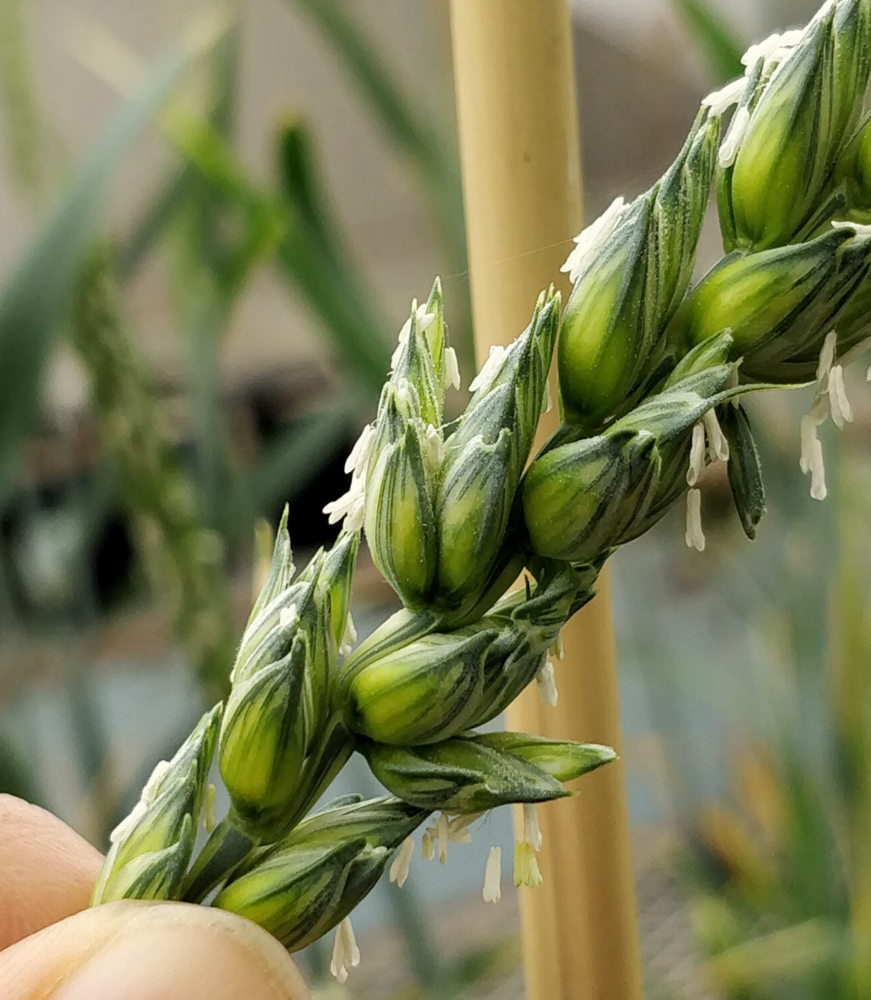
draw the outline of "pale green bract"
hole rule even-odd
[[[205,900],[258,922],[293,951],[337,927],[332,967],[340,981],[360,959],[348,916],[386,870],[400,886],[408,876],[419,826],[423,856],[448,860],[448,843],[466,841],[479,814],[506,803],[522,803],[524,820],[515,855],[515,882],[540,885],[536,853],[543,847],[534,805],[572,794],[565,784],[615,758],[608,747],[547,740],[530,734],[478,732],[535,680],[547,705],[558,700],[560,629],[593,595],[598,573],[613,550],[647,531],[685,496],[688,545],[704,549],[700,489],[708,463],[724,461],[743,530],[752,538],[766,509],[761,467],[743,394],[814,381],[816,396],[798,434],[797,458],[817,500],[827,493],[819,427],[829,416],[839,428],[852,418],[842,371],[871,335],[871,128],[862,121],[871,59],[871,0],[830,0],[806,29],[774,36],[747,51],[747,75],[705,99],[680,156],[658,183],[628,206],[620,199],[580,235],[566,266],[574,286],[564,314],[554,290],[541,293],[527,329],[509,346],[495,349],[471,385],[472,396],[458,420],[445,422],[446,392],[460,385],[438,280],[424,306],[411,305],[375,415],[347,460],[352,486],[326,513],[344,525],[337,542],[295,575],[285,515],[278,529],[272,563],[241,640],[226,704],[207,714],[170,763],[159,765],[132,814],[117,828],[93,902],[122,898]],[[352,583],[362,531],[376,564],[404,606],[358,644],[350,614]],[[368,802],[346,801],[311,811],[355,750],[392,795]],[[715,179],[726,254],[691,290],[699,233]],[[193,852],[197,822],[211,826],[208,774],[214,755],[232,804],[199,853]],[[556,352],[562,424],[528,465],[541,414],[548,404],[547,376]],[[501,852],[494,848],[487,863],[484,898],[499,899]]]

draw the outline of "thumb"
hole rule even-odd
[[[5,1000],[238,1000],[309,1000],[309,994],[295,966],[281,945],[255,924],[221,910],[176,903],[116,902],[78,913],[0,952],[0,995]]]

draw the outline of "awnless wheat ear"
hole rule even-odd
[[[337,543],[295,574],[286,517],[278,528],[272,565],[242,638],[227,703],[208,712],[173,759],[158,766],[131,815],[116,829],[93,903],[122,898],[202,900],[253,919],[295,951],[337,927],[332,969],[341,981],[360,958],[348,916],[388,868],[400,886],[408,877],[420,826],[422,856],[447,862],[450,841],[465,842],[479,817],[502,804],[523,803],[525,821],[515,851],[515,882],[533,887],[541,882],[536,856],[543,846],[534,805],[571,794],[564,785],[615,758],[612,749],[512,733],[478,733],[535,680],[546,703],[556,703],[561,628],[593,595],[597,576],[612,551],[645,532],[686,496],[688,545],[704,549],[699,487],[708,462],[725,461],[741,524],[752,539],[766,508],[758,455],[742,394],[816,381],[816,398],[800,429],[800,465],[817,500],[827,492],[818,427],[830,416],[839,428],[852,418],[842,371],[871,335],[871,125],[864,113],[871,58],[871,0],[830,0],[804,30],[777,35],[747,50],[744,77],[705,99],[680,155],[660,180],[629,205],[619,199],[579,236],[565,267],[575,285],[564,311],[552,290],[541,293],[528,327],[508,348],[495,350],[471,384],[472,397],[459,420],[444,424],[444,395],[460,385],[456,356],[448,341],[439,281],[403,327],[375,416],[348,458],[350,490],[326,509],[343,527]],[[359,645],[348,608],[361,531],[376,564],[405,606]],[[392,795],[366,802],[352,796],[312,813],[312,807],[355,751]],[[690,290],[700,229],[714,185],[726,256]],[[546,377],[556,350],[562,426],[527,468],[541,412],[549,406]],[[216,825],[208,773],[215,755],[233,806]],[[501,852],[494,847],[486,863],[484,898],[499,900]],[[212,835],[194,858],[195,830],[202,820]],[[525,585],[505,593],[525,568]]]

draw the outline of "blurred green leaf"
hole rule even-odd
[[[122,108],[92,151],[0,295],[0,497],[6,490],[25,433],[30,427],[38,408],[41,377],[56,330],[70,303],[77,272],[99,227],[100,213],[109,184],[134,141],[193,61],[212,45],[226,28],[226,22],[213,16],[200,22],[158,63],[140,94]]]
[[[324,253],[330,257],[338,268],[346,266],[341,249],[342,242],[322,189],[318,164],[316,159],[312,133],[307,123],[299,119],[293,119],[281,125],[278,130],[277,145],[278,170],[281,189],[295,209],[297,224],[306,226],[312,237],[318,241]]]
[[[166,232],[187,196],[187,190],[194,172],[191,167],[185,167],[167,179],[116,249],[116,269],[118,277],[122,282],[130,279]]]
[[[427,115],[417,110],[402,87],[392,76],[384,60],[342,5],[333,0],[286,0],[305,11],[318,26],[343,61],[353,79],[357,93],[364,99],[391,140],[416,168],[430,191],[438,222],[448,240],[455,262],[465,258],[465,236],[459,163],[449,137],[442,136],[430,126]]]
[[[392,78],[383,60],[341,5],[332,0],[287,0],[306,12],[318,25],[350,71],[361,95],[367,102],[393,141],[423,169],[429,171],[441,160],[438,138],[428,126],[424,117],[414,110],[402,89]]]
[[[27,0],[0,0],[0,114],[2,114],[8,157],[13,177],[22,192],[36,202],[42,193],[45,165],[42,159],[44,123],[40,114],[36,96],[27,36]]]
[[[698,42],[706,57],[712,72],[718,82],[724,83],[743,75],[744,69],[741,60],[745,48],[730,27],[710,6],[705,0],[673,0],[674,6]]]
[[[40,806],[44,804],[44,799],[34,775],[28,767],[24,759],[13,745],[0,732],[0,792],[13,795]]]
[[[185,104],[175,101],[170,104],[159,119],[162,130],[188,162],[205,179],[242,211],[247,221],[249,242],[254,244],[246,259],[250,263],[257,254],[262,258],[273,252],[282,272],[296,287],[341,352],[348,374],[374,395],[379,392],[389,365],[390,352],[382,324],[368,298],[361,293],[362,282],[347,269],[337,270],[336,263],[304,225],[299,225],[293,206],[284,198],[262,190],[252,181],[230,145],[213,125]],[[112,86],[124,87],[110,69],[98,65],[91,67]],[[129,60],[136,60],[132,54],[124,53]]]

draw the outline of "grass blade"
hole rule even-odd
[[[744,47],[734,33],[731,27],[714,12],[705,0],[673,0],[674,5],[684,22],[691,31],[704,52],[716,81],[724,83],[742,75],[744,70],[741,60],[744,51]]]
[[[224,20],[213,17],[197,23],[196,29],[161,60],[138,95],[118,113],[78,173],[0,296],[0,497],[7,487],[23,438],[30,427],[38,408],[41,377],[58,325],[70,303],[77,273],[99,226],[100,212],[110,183],[136,138],[176,85],[193,60],[214,43],[226,27]]]

